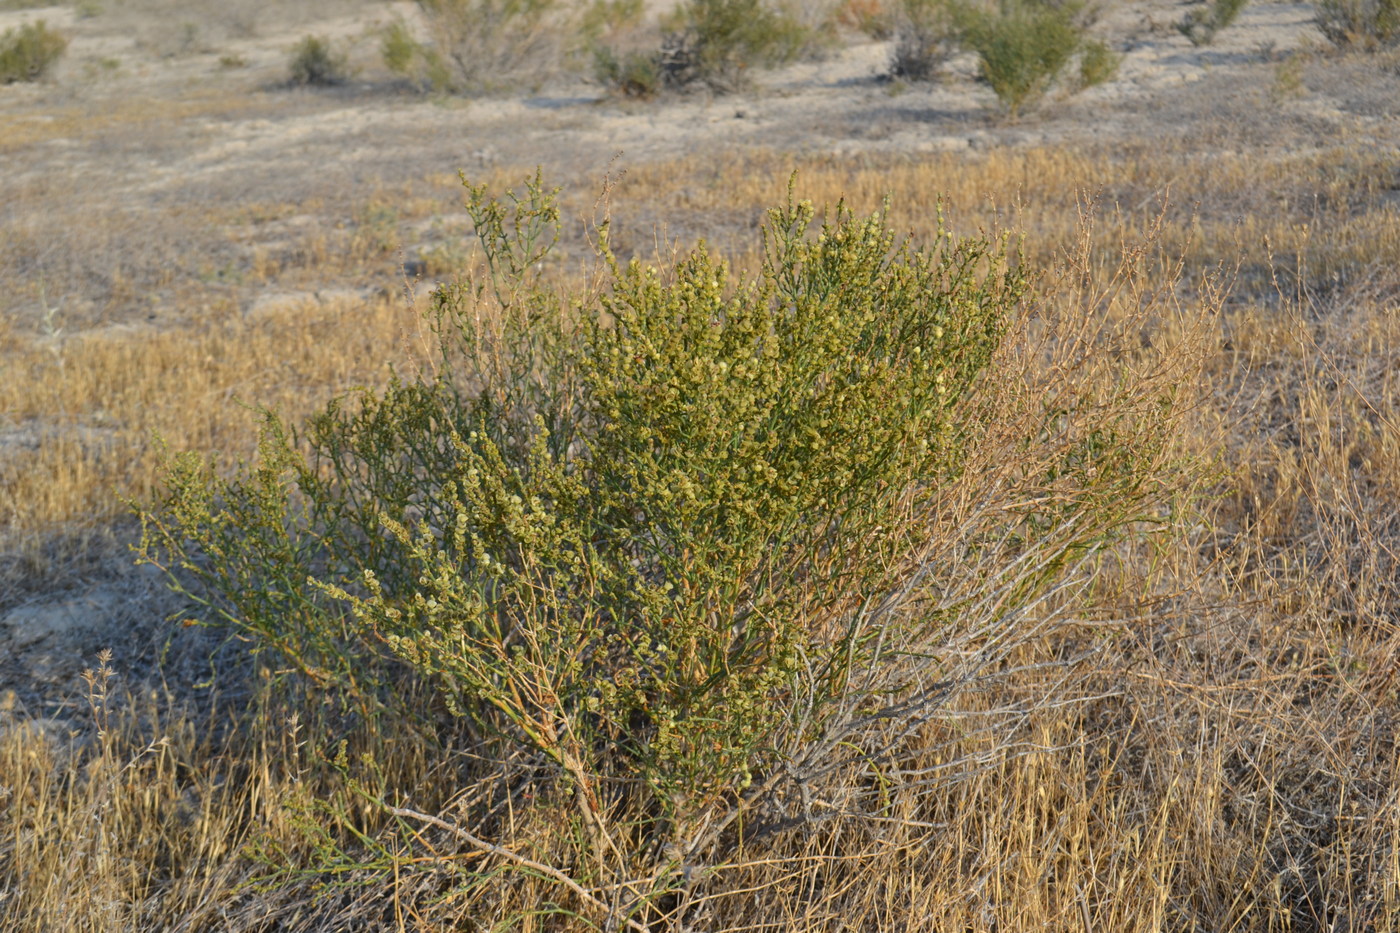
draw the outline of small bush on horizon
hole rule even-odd
[[[890,73],[893,77],[913,81],[931,81],[938,70],[958,49],[957,17],[950,0],[899,0],[892,15],[894,44],[891,53]]]
[[[646,10],[643,0],[595,0],[585,9],[581,30],[584,48],[591,61],[593,78],[614,93],[624,97],[651,98],[663,89],[655,32],[644,25]]]
[[[335,53],[329,39],[313,36],[306,36],[294,47],[289,63],[289,83],[294,86],[330,87],[344,84],[349,77],[345,55]]]
[[[619,52],[605,45],[594,47],[594,76],[601,84],[623,97],[646,99],[653,97],[663,89],[663,75],[657,54],[634,51],[628,52]]]
[[[1372,51],[1400,44],[1400,0],[1319,0],[1315,21],[1319,29],[1330,42],[1339,48],[1351,48]]]
[[[962,43],[979,55],[982,77],[989,83],[1011,119],[1016,119],[1025,108],[1041,100],[1085,42],[1079,18],[1085,9],[1080,2],[1052,3],[1047,0],[1003,0],[995,7],[963,3],[954,8]]]
[[[702,89],[717,93],[731,93],[747,87],[755,70],[788,63],[819,44],[827,27],[808,27],[787,7],[764,0],[686,0],[662,19],[659,51],[619,50],[606,41],[593,45],[595,77],[606,86],[626,96],[649,97],[661,90],[683,91]]]
[[[1208,0],[1204,4],[1189,11],[1177,25],[1177,29],[1194,45],[1198,47],[1211,44],[1219,32],[1233,23],[1247,4],[1249,0]]]
[[[416,0],[428,34],[425,42],[417,40],[401,20],[386,28],[381,46],[384,62],[391,71],[405,77],[421,91],[457,94],[491,93],[518,88],[535,89],[563,67],[575,13],[556,0]]]
[[[1116,75],[1123,58],[1121,54],[1113,51],[1106,43],[1100,40],[1085,42],[1080,53],[1079,88],[1084,89],[1105,83],[1113,79]]]
[[[68,48],[68,39],[60,33],[48,28],[43,20],[6,30],[0,37],[0,84],[37,81],[44,76]]]
[[[432,91],[445,92],[451,84],[451,76],[445,63],[436,50],[417,41],[402,20],[397,20],[384,29],[381,40],[381,54],[386,67],[393,73],[406,79],[413,88],[421,93]]]
[[[1300,97],[1305,93],[1304,74],[1309,57],[1306,53],[1294,51],[1274,64],[1273,80],[1270,89],[1270,97],[1276,103]]]
[[[846,0],[836,11],[837,22],[846,27],[879,41],[887,40],[894,36],[896,27],[896,17],[883,0]]]
[[[720,93],[732,92],[747,86],[753,69],[770,67],[790,62],[798,56],[811,36],[789,12],[764,0],[685,0],[672,14],[663,26],[665,36],[657,63],[665,85],[673,89],[703,88]]]

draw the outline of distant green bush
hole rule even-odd
[[[1208,0],[1204,4],[1189,11],[1176,27],[1193,45],[1200,46],[1211,44],[1219,32],[1233,23],[1247,4],[1249,0]]]
[[[1319,0],[1316,22],[1323,35],[1337,47],[1373,50],[1400,44],[1400,0]]]
[[[894,42],[891,53],[890,72],[892,76],[911,81],[926,81],[934,79],[937,69],[958,50],[958,32],[952,0],[898,0],[892,17]]]
[[[661,51],[656,62],[664,83],[671,88],[703,87],[720,92],[737,90],[746,84],[753,69],[773,66],[793,61],[813,38],[811,31],[785,9],[762,0],[685,0],[668,19]]]
[[[594,50],[594,76],[601,84],[624,97],[647,98],[653,97],[664,87],[663,75],[658,54],[633,51],[623,53],[606,46],[597,46]]]
[[[68,47],[68,39],[61,34],[48,28],[42,20],[5,31],[0,37],[0,84],[35,81],[43,77]]]
[[[330,40],[308,35],[300,41],[292,52],[289,64],[289,82],[294,85],[327,87],[343,84],[349,77],[345,56],[334,52]]]
[[[995,7],[967,4],[956,8],[962,42],[978,54],[983,75],[1012,119],[1016,118],[1026,106],[1033,104],[1043,96],[1078,52],[1084,40],[1083,29],[1077,20],[1083,5],[1074,2],[1052,3],[1047,0],[1003,0]]]
[[[508,90],[534,89],[563,66],[574,11],[556,0],[416,0],[427,32],[423,41],[414,38],[404,23],[398,22],[386,29],[381,49],[387,68],[408,78],[420,89],[457,94],[492,93]]]
[[[452,76],[445,61],[437,50],[415,40],[405,23],[397,21],[385,28],[381,40],[381,53],[384,62],[391,72],[404,78],[418,91],[447,91],[452,85]]]
[[[873,39],[883,41],[893,37],[896,29],[896,17],[883,0],[844,0],[835,13],[837,21],[848,28],[855,30]]]
[[[1087,88],[1099,85],[1111,80],[1115,77],[1122,60],[1122,55],[1113,51],[1107,44],[1100,40],[1084,42],[1080,54],[1079,83],[1080,88]]]

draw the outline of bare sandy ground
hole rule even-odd
[[[1194,48],[1174,27],[1187,8],[1169,0],[1109,3],[1094,31],[1125,56],[1116,78],[1106,85],[1048,101],[1039,112],[1012,125],[1001,118],[970,57],[954,60],[934,85],[904,85],[886,80],[889,45],[855,36],[827,57],[761,76],[752,91],[730,96],[699,95],[649,102],[619,101],[580,77],[529,92],[468,101],[410,94],[378,61],[379,30],[396,15],[411,16],[411,6],[341,0],[307,4],[165,4],[144,0],[101,12],[70,5],[0,12],[0,29],[40,19],[72,36],[70,51],[51,80],[0,88],[0,298],[0,311],[18,332],[40,332],[57,317],[69,333],[104,327],[159,326],[190,311],[159,270],[236,267],[260,250],[274,252],[311,230],[344,222],[348,205],[369,190],[397,191],[425,179],[542,165],[550,178],[599,180],[611,165],[627,166],[755,148],[856,159],[872,154],[918,158],[932,152],[961,152],[973,160],[998,147],[1088,144],[1125,147],[1152,144],[1287,153],[1344,144],[1395,151],[1400,138],[1400,78],[1394,64],[1327,55],[1308,3],[1255,1],[1210,47]],[[159,613],[162,597],[151,578],[107,580],[0,608],[0,693],[9,705],[71,680],[99,647],[128,642],[130,657],[150,660],[163,650],[141,621]],[[284,87],[290,47],[310,33],[331,37],[350,57],[356,76],[343,88],[294,90]],[[371,287],[362,283],[241,286],[237,299],[247,315],[324,290]],[[114,265],[137,279],[132,301],[111,301]],[[429,246],[442,224],[422,221],[407,252]],[[0,438],[23,441],[25,427],[7,421],[0,387]]]
[[[168,101],[225,95],[244,98],[246,112],[193,118],[171,137],[138,141],[129,152],[84,152],[69,139],[52,141],[48,150],[8,154],[4,164],[8,183],[57,169],[108,174],[132,185],[122,196],[156,198],[179,187],[214,186],[276,168],[290,191],[306,191],[308,176],[327,172],[370,180],[389,178],[429,163],[449,170],[487,163],[542,163],[552,168],[582,170],[604,164],[620,151],[633,163],[733,146],[760,146],[794,152],[917,152],[1189,132],[1190,124],[1164,111],[1183,98],[1207,121],[1221,89],[1250,87],[1264,92],[1256,104],[1273,130],[1292,117],[1310,117],[1351,129],[1381,130],[1385,113],[1365,113],[1345,87],[1313,88],[1293,100],[1268,100],[1279,61],[1292,52],[1323,47],[1310,4],[1255,2],[1210,47],[1194,48],[1174,27],[1186,7],[1161,0],[1109,3],[1093,32],[1125,55],[1115,81],[1050,105],[1039,117],[1010,127],[995,118],[995,98],[976,78],[971,55],[953,61],[937,84],[910,86],[886,83],[889,44],[851,37],[850,44],[828,56],[762,76],[751,93],[640,103],[611,101],[598,86],[581,80],[554,84],[535,93],[481,100],[431,100],[405,96],[376,60],[379,26],[411,9],[359,4],[339,17],[283,26],[285,33],[232,38],[162,59],[103,15],[81,20],[66,6],[0,14],[0,27],[42,18],[75,37],[68,58],[54,84],[8,88],[0,99],[0,118],[13,127],[46,119],[45,110],[60,102]],[[332,36],[358,66],[359,78],[346,89],[328,92],[280,92],[290,46],[300,34]],[[103,156],[100,166],[83,157]]]

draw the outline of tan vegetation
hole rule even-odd
[[[765,831],[711,848],[690,882],[629,920],[654,929],[760,930],[1393,931],[1400,927],[1400,680],[1400,227],[1393,153],[1359,135],[1292,152],[1240,134],[1206,152],[1186,136],[997,147],[979,152],[839,155],[743,147],[631,160],[608,202],[615,251],[659,264],[702,234],[740,269],[758,265],[761,207],[780,202],[793,169],[800,197],[868,213],[890,198],[889,227],[932,242],[941,209],[954,232],[1013,231],[1033,293],[991,372],[1006,416],[940,507],[984,528],[1024,505],[1005,492],[1113,417],[1159,430],[1163,445],[1134,463],[1159,508],[1157,532],[1119,540],[1006,627],[997,669],[982,671],[883,757],[832,753],[834,768],[750,816]],[[216,655],[212,689],[93,659],[57,707],[21,690],[0,696],[0,929],[21,931],[592,929],[619,921],[654,852],[583,863],[581,805],[527,761],[468,761],[476,736],[439,713],[425,684],[402,687],[420,718],[346,719],[314,684],[179,624],[202,610],[177,602],[173,626],[151,620],[172,655]],[[126,499],[151,502],[163,476],[160,445],[214,454],[226,469],[255,452],[260,405],[296,424],[336,394],[429,368],[425,282],[478,268],[450,165],[415,163],[377,190],[304,182],[300,197],[262,178],[257,189],[165,200],[157,224],[79,179],[67,190],[39,171],[7,180],[0,273],[0,613],[41,593],[112,573],[134,535]],[[113,151],[132,133],[176,136],[194,121],[255,120],[314,107],[204,86],[177,100],[55,104],[47,113],[0,113],[0,155],[30,166],[69,139]],[[927,551],[948,560],[947,595],[971,622],[1000,620],[985,581],[1015,577],[990,545],[973,555],[949,525],[934,525]],[[598,179],[568,178],[560,256],[540,272],[553,287],[584,288]],[[1085,406],[1064,434],[1013,452],[1019,404],[1057,398]],[[503,163],[476,174],[498,188],[531,166]],[[1039,506],[1082,489],[1065,479],[1037,488]],[[860,741],[877,744],[902,725],[874,723]],[[943,645],[949,656],[983,648],[972,638]]]

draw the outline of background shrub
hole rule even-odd
[[[426,41],[416,40],[401,21],[387,28],[381,48],[386,65],[397,74],[407,76],[418,88],[460,94],[536,88],[563,68],[573,10],[553,0],[417,0],[426,28]]]
[[[755,70],[785,64],[804,54],[815,54],[832,40],[837,19],[836,10],[825,3],[785,5],[764,0],[686,0],[660,19],[659,34],[649,47],[637,44],[635,30],[630,37],[609,36],[592,41],[595,76],[604,84],[628,96],[649,96],[660,89],[681,90],[701,89],[723,94],[745,88]]]
[[[663,82],[658,60],[658,43],[654,28],[649,30],[644,24],[646,10],[642,0],[596,0],[587,10],[583,19],[582,32],[592,62],[594,79],[622,96],[645,98],[653,96],[663,88]]]
[[[41,78],[67,49],[68,39],[61,34],[48,28],[42,20],[5,31],[0,37],[0,84],[35,81]]]
[[[814,37],[796,18],[784,9],[761,0],[685,0],[663,26],[665,37],[657,63],[666,85],[674,88],[701,87],[720,92],[737,90],[746,84],[752,69],[783,64],[796,58]]]
[[[1316,21],[1319,29],[1328,40],[1338,47],[1370,49],[1392,46],[1400,42],[1400,0],[1319,0]]]
[[[434,47],[418,42],[401,20],[387,26],[381,39],[381,52],[384,62],[391,72],[407,79],[413,88],[421,92],[433,91],[448,92],[454,85],[454,78],[445,58]]]
[[[769,213],[761,269],[740,277],[701,247],[665,270],[616,261],[600,228],[602,286],[578,297],[550,291],[536,271],[558,233],[558,208],[538,178],[501,202],[470,186],[466,202],[485,254],[478,272],[436,293],[430,319],[438,344],[418,375],[335,401],[298,433],[268,413],[258,464],[226,480],[194,456],[172,461],[167,497],[145,515],[144,555],[176,570],[175,582],[212,619],[221,619],[353,717],[399,717],[406,740],[427,730],[447,733],[424,747],[454,750],[431,766],[434,799],[455,802],[439,816],[398,802],[418,790],[356,785],[395,839],[380,850],[348,808],[324,807],[305,819],[324,870],[450,864],[457,889],[497,915],[524,884],[519,910],[643,926],[677,920],[733,854],[823,819],[812,798],[842,800],[843,813],[887,820],[891,794],[931,795],[940,780],[869,781],[872,766],[907,760],[940,713],[1003,676],[1054,669],[1057,648],[1034,649],[1058,630],[1077,631],[1098,554],[1166,523],[1163,496],[1174,496],[1171,389],[1143,385],[1110,355],[1110,379],[1084,382],[1085,350],[1099,335],[1048,327],[1053,344],[1008,348],[1029,280],[998,244],[941,232],[928,250],[897,242],[881,214],[858,219],[839,207],[818,226],[812,204],[790,200]],[[960,734],[1007,735],[1006,710],[979,717],[974,699],[956,722]],[[1081,360],[1072,385],[1036,373],[1046,360]],[[481,861],[454,861],[452,846],[471,848]],[[1016,704],[1030,713],[1039,700],[1023,689]]]
[[[989,83],[1011,118],[1042,97],[1077,53],[1083,40],[1083,30],[1077,19],[1083,7],[1074,3],[1055,4],[1040,0],[1004,0],[996,7],[966,5],[958,7],[961,41],[979,55],[982,75]]]
[[[1080,55],[1079,84],[1081,88],[1093,87],[1111,80],[1115,77],[1124,56],[1115,52],[1104,42],[1100,40],[1084,42]]]
[[[634,51],[622,53],[607,46],[597,46],[594,51],[594,76],[604,86],[625,97],[648,98],[655,96],[663,87],[663,73],[658,54]]]
[[[927,81],[933,79],[938,68],[957,51],[957,31],[954,12],[950,0],[899,0],[895,8],[893,34],[894,39],[890,69],[893,76],[913,81]]]
[[[289,64],[289,82],[294,85],[328,87],[342,84],[349,78],[345,55],[335,53],[329,40],[314,36],[305,36],[294,49]]]
[[[887,4],[882,0],[847,0],[837,9],[837,19],[840,24],[876,40],[883,41],[891,38],[895,35],[896,15],[891,9],[892,4]]]
[[[1176,28],[1196,46],[1210,45],[1213,41],[1217,33],[1232,24],[1246,5],[1249,0],[1208,0],[1204,4],[1189,11]]]

